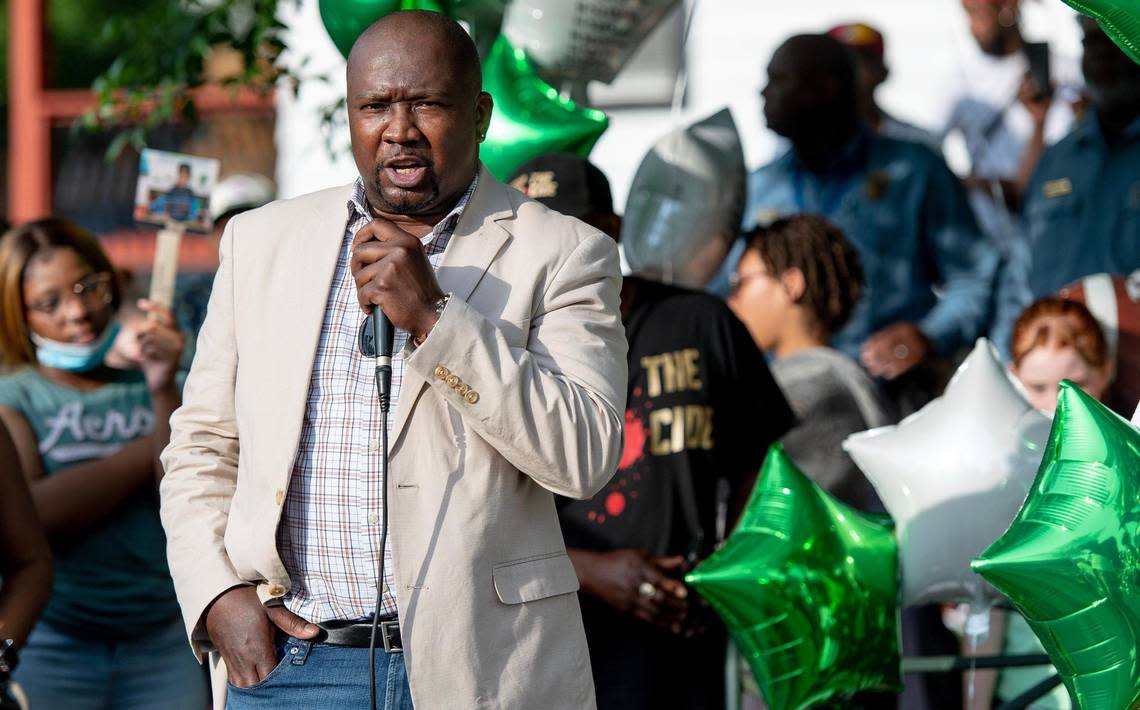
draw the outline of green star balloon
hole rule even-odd
[[[1061,386],[1057,410],[1044,457],[1029,496],[1010,528],[973,563],[974,570],[1007,595],[1029,623],[1047,651],[1077,707],[1086,710],[1119,710],[1140,704],[1140,446],[1140,431],[1067,380]]]
[[[1136,62],[1140,64],[1140,3],[1136,0],[1063,0],[1066,4],[1084,14],[1097,20],[1103,29],[1124,52]]]
[[[504,36],[499,36],[483,64],[484,90],[491,94],[495,104],[489,129],[480,151],[480,157],[494,175],[501,180],[506,180],[517,167],[533,157],[552,152],[571,152],[586,157],[608,125],[608,119],[601,111],[582,107],[560,96],[558,91],[539,77],[522,50],[514,48]]]
[[[872,689],[900,690],[897,550],[893,532],[882,516],[871,516],[841,504],[803,474],[776,443],[769,452],[742,518],[724,545],[685,578],[719,613],[758,681],[766,703],[773,710],[803,709],[837,695]]]

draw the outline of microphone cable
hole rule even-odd
[[[376,602],[371,627],[369,648],[370,710],[377,710],[377,688],[375,658],[379,621],[381,615],[385,568],[385,555],[388,533],[389,491],[389,447],[388,424],[392,375],[391,354],[393,329],[377,306],[373,306],[372,313],[373,338],[377,362],[375,370],[375,377],[380,413],[380,448],[382,489],[381,493],[382,513],[378,568]]]
[[[372,622],[369,647],[369,666],[371,710],[377,710],[377,693],[375,655],[379,621],[382,609],[382,598],[384,586],[385,554],[388,531],[388,476],[388,403],[387,392],[381,395],[380,420],[380,443],[382,482],[382,515],[376,601]],[[377,385],[379,391],[381,374],[379,365],[377,371]],[[391,372],[389,367],[388,378],[390,379]]]

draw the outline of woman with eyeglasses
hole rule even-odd
[[[889,410],[872,380],[854,360],[829,346],[832,334],[842,327],[854,309],[862,287],[863,275],[856,251],[839,229],[819,216],[802,215],[781,219],[748,235],[747,246],[732,277],[728,304],[751,333],[758,346],[775,357],[770,370],[794,410],[799,423],[782,438],[785,450],[803,471],[840,500],[861,509],[878,506],[869,483],[840,445],[847,435],[889,423]]]
[[[56,567],[54,587],[45,612],[23,648],[13,678],[26,690],[32,708],[205,708],[208,699],[205,678],[188,647],[166,561],[165,539],[158,515],[157,483],[163,473],[158,458],[169,437],[169,417],[181,401],[175,372],[184,341],[168,309],[144,300],[138,303],[147,320],[135,330],[137,360],[130,369],[112,368],[104,362],[119,329],[115,317],[123,298],[109,262],[93,235],[63,219],[49,218],[18,226],[0,237],[0,361],[0,422],[11,436],[30,485],[34,505],[51,542]]]

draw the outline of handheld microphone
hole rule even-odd
[[[394,326],[379,306],[374,304],[371,310],[373,344],[375,348],[376,360],[376,378],[378,395],[380,407],[383,412],[389,411],[392,373],[392,355],[394,336]]]

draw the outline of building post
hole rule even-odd
[[[8,219],[14,224],[49,215],[51,211],[51,150],[50,119],[44,111],[44,0],[9,0],[9,65]]]

